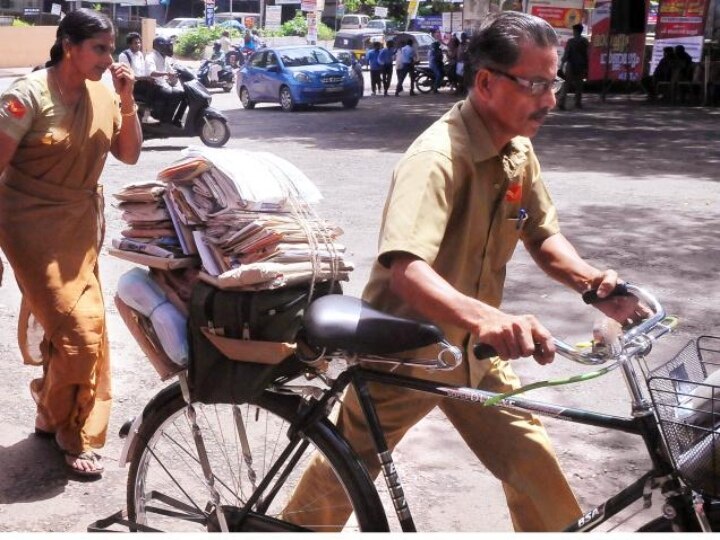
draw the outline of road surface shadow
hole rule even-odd
[[[534,140],[542,167],[546,170],[589,172],[603,172],[640,178],[653,178],[659,175],[687,175],[702,179],[716,180],[716,166],[720,161],[719,131],[720,108],[671,107],[618,97],[602,103],[597,95],[588,95],[584,110],[553,111]],[[375,150],[379,152],[404,152],[417,135],[448,110],[458,98],[448,92],[436,95],[364,97],[356,110],[347,110],[336,104],[319,106],[292,113],[285,113],[276,105],[262,105],[253,110],[232,109],[225,111],[233,128],[233,138],[268,142],[301,142],[311,147],[330,150],[339,149]]]
[[[65,491],[68,480],[62,456],[50,441],[43,440],[32,435],[13,444],[5,447],[0,447],[0,504],[7,504],[38,501],[51,499]]]

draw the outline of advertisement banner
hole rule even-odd
[[[708,4],[707,0],[660,0],[658,10],[656,28],[656,39],[664,39],[678,37],[685,37],[700,36],[704,35],[705,25],[705,19],[707,12]]]
[[[307,26],[308,30],[307,35],[307,39],[308,43],[313,45],[317,43],[317,29],[318,31],[317,22],[317,12],[313,11],[308,13],[307,14]]]
[[[388,8],[386,7],[380,7],[376,6],[374,9],[374,16],[382,18],[386,18],[388,14]]]
[[[645,45],[645,33],[627,34],[610,34],[610,28],[611,0],[597,0],[595,9],[592,13],[591,21],[592,33],[589,63],[589,80],[603,80],[606,76],[609,80],[628,81],[640,81],[643,73],[643,64]]]
[[[306,12],[315,12],[317,9],[317,1],[315,0],[302,0],[301,3],[301,11]]]
[[[415,18],[411,21],[410,28],[412,30],[423,31],[427,31],[429,32],[441,26],[443,21],[442,16],[438,15],[430,15],[428,16],[419,16]]]
[[[205,22],[206,26],[210,27],[214,26],[215,2],[215,0],[205,0]]]
[[[586,24],[586,12],[583,8],[583,0],[557,0],[550,2],[549,0],[529,1],[529,13],[545,20],[554,28],[558,38],[558,54],[561,58],[567,42],[573,35],[572,26],[579,23]]]
[[[660,0],[658,7],[655,38],[651,60],[650,73],[653,73],[657,64],[663,55],[663,48],[683,45],[694,62],[701,62],[702,53],[709,0]]]
[[[266,29],[279,29],[281,26],[281,21],[282,5],[276,5],[274,6],[266,6],[265,25]]]

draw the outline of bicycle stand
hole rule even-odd
[[[105,518],[96,521],[87,526],[87,532],[99,532],[103,533],[114,532],[163,532],[163,531],[134,522],[129,520],[127,514],[127,510],[121,510]],[[122,530],[110,530],[112,526],[122,527]]]

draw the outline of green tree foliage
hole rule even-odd
[[[282,24],[279,35],[284,36],[307,36],[307,19],[305,14],[298,10],[294,18]],[[334,33],[332,29],[323,23],[319,23],[318,28],[318,40],[330,40],[334,38]]]
[[[224,31],[229,31],[232,38],[240,36],[239,30],[216,26],[210,28],[202,26],[188,31],[180,35],[177,40],[174,47],[174,52],[180,56],[198,59],[202,57],[205,51],[207,45],[221,38]]]

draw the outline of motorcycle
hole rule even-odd
[[[144,139],[177,137],[198,136],[205,145],[212,147],[220,147],[226,144],[230,137],[230,132],[225,115],[221,112],[211,107],[212,96],[189,69],[183,66],[176,65],[175,69],[179,83],[183,86],[184,94],[183,99],[179,106],[185,105],[187,109],[183,119],[178,123],[165,121],[155,109],[158,105],[153,98],[153,83],[149,81],[137,81],[134,92]]]
[[[197,73],[197,78],[200,83],[207,88],[221,88],[225,93],[229,92],[233,89],[235,82],[235,75],[231,65],[219,61],[205,60],[200,66]],[[217,75],[216,80],[210,81],[210,73],[211,69],[217,70]]]
[[[435,75],[431,68],[422,66],[422,67],[415,67],[415,83],[417,90],[421,93],[426,94],[432,91],[435,79]],[[445,65],[443,69],[444,73],[439,85],[438,84],[438,89],[445,87],[449,87],[454,90],[456,86],[450,78],[447,65]]]

